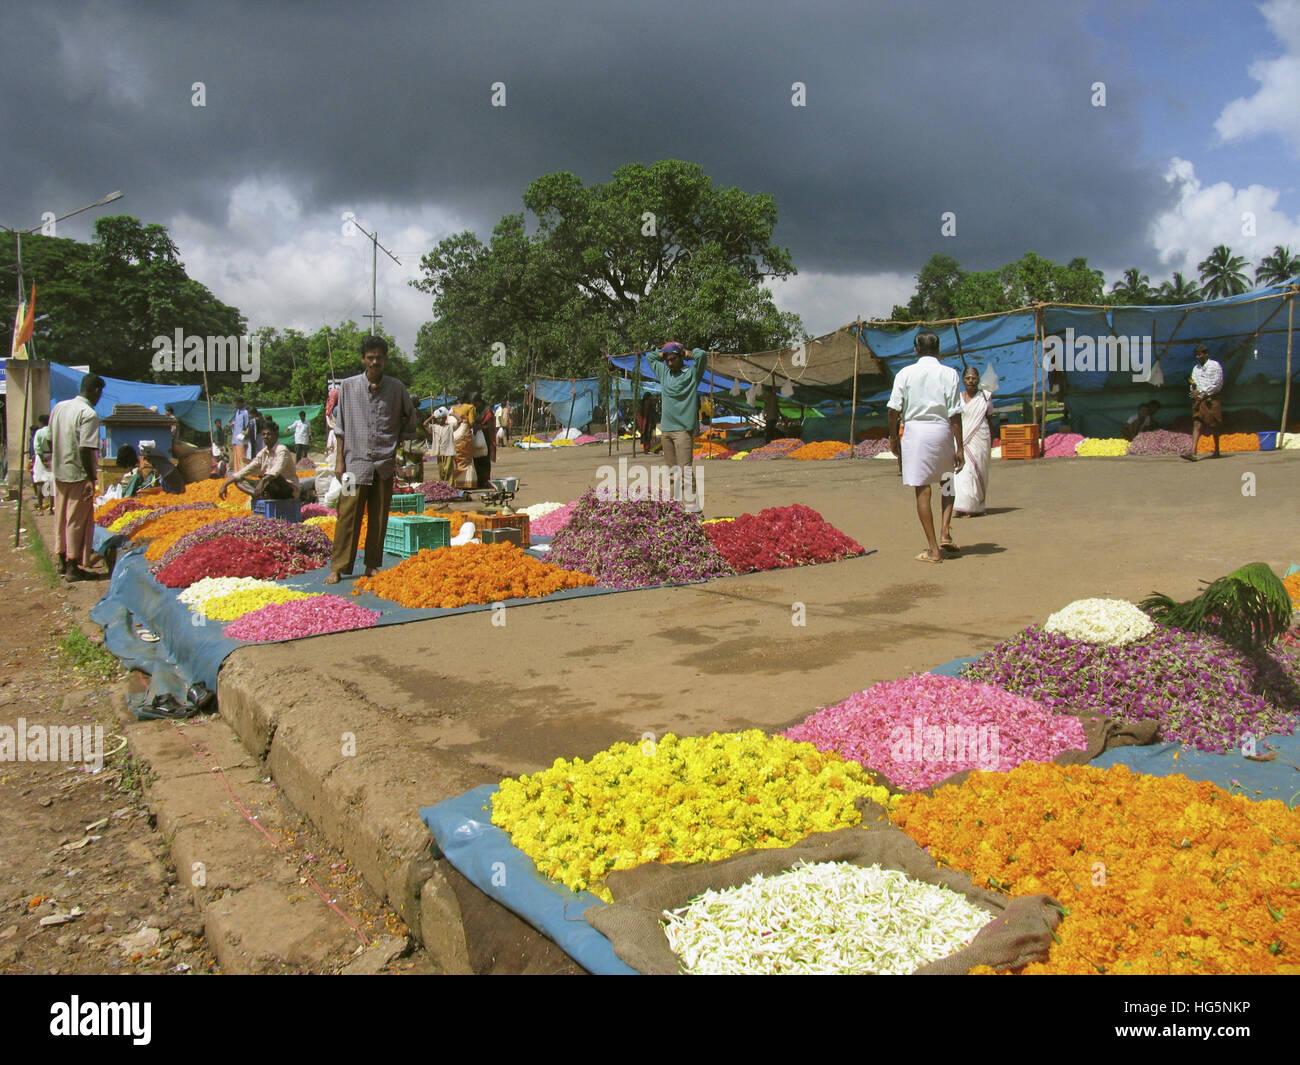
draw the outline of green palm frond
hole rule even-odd
[[[1261,647],[1273,642],[1289,628],[1292,615],[1290,596],[1282,582],[1265,563],[1252,563],[1208,584],[1200,596],[1182,603],[1176,603],[1167,595],[1154,593],[1138,605],[1158,623],[1188,631],[1211,632],[1238,647]]]

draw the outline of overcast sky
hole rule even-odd
[[[54,3],[6,6],[0,17],[0,110],[6,164],[0,170],[0,224],[23,228],[121,188],[127,197],[105,210],[167,225],[192,276],[259,325],[313,329],[370,311],[370,242],[342,232],[348,210],[399,257],[401,267],[380,256],[377,299],[385,324],[408,354],[431,301],[408,286],[424,253],[445,236],[470,228],[485,238],[500,215],[522,210],[521,193],[535,177],[564,169],[599,183],[621,165],[673,157],[699,163],[717,183],[775,195],[780,219],[775,240],[790,248],[800,275],[774,287],[779,303],[819,334],[860,316],[883,316],[912,292],[916,270],[937,250],[973,269],[994,268],[1031,250],[1061,261],[1084,255],[1112,281],[1134,264],[1159,281],[1178,268],[1190,277],[1214,244],[1226,243],[1255,263],[1279,243],[1300,251],[1300,0],[1209,2],[804,2],[765,0],[546,3],[534,0],[349,5],[221,0],[217,3]],[[95,213],[62,222],[57,235],[88,239]],[[941,236],[943,212],[956,213],[956,236]],[[505,84],[505,107],[491,105],[496,82]],[[806,106],[793,106],[794,82],[803,83]],[[1243,235],[1243,212],[1253,212],[1255,236]]]

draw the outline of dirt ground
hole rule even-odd
[[[102,725],[107,761],[98,773],[67,762],[0,761],[0,974],[212,973],[220,970],[204,938],[204,924],[172,864],[168,847],[145,801],[147,781],[125,747],[123,689],[133,679],[116,669],[101,671],[86,663],[79,667],[59,645],[83,620],[106,584],[50,585],[27,546],[36,527],[53,544],[50,518],[34,519],[26,502],[20,548],[13,548],[16,503],[0,502],[0,630],[7,635],[0,651],[0,725],[16,728],[21,717],[27,726]],[[290,863],[313,875],[343,911],[371,937],[405,934],[407,928],[376,899],[350,864],[289,804],[274,795],[251,812],[281,842]],[[395,964],[396,971],[428,970],[417,955]],[[271,846],[248,825],[249,852]]]

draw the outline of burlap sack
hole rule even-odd
[[[964,974],[977,965],[988,965],[997,969],[1014,968],[1046,958],[1059,915],[1054,900],[1042,895],[1009,899],[974,885],[965,874],[939,866],[922,848],[889,822],[882,807],[865,802],[863,826],[816,834],[788,848],[751,851],[716,863],[662,865],[654,863],[612,873],[605,882],[617,901],[612,905],[587,909],[585,919],[610,940],[618,957],[643,974],[680,974],[681,962],[670,949],[662,927],[663,911],[680,908],[706,890],[737,887],[757,874],[771,875],[787,871],[799,862],[848,862],[864,867],[875,865],[901,871],[917,880],[948,887],[990,912],[990,922],[966,949],[916,970],[919,975]]]

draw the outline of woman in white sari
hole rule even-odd
[[[991,436],[990,423],[992,415],[991,394],[979,388],[979,373],[971,366],[963,375],[964,392],[960,395],[963,403],[962,420],[966,462],[955,478],[955,501],[954,512],[958,517],[984,514],[991,453]]]

